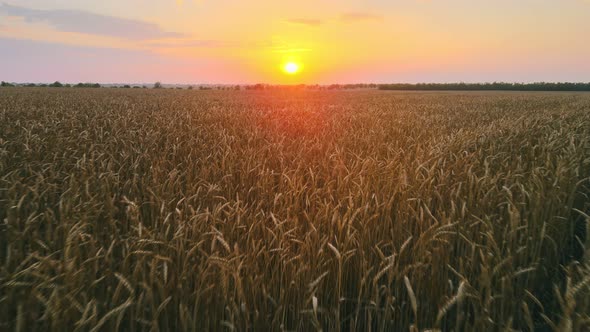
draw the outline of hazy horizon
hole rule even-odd
[[[496,83],[517,84],[534,84],[538,83],[561,84],[590,84],[590,80],[586,81],[550,81],[546,80],[522,82],[523,81],[472,81],[468,82],[462,81],[435,81],[399,82],[395,81],[387,82],[353,82],[343,83],[339,82],[317,83],[280,83],[258,82],[211,82],[185,82],[181,83],[175,82],[167,82],[159,80],[151,82],[125,82],[105,81],[105,82],[89,80],[90,81],[65,81],[59,80],[37,81],[13,81],[5,80],[0,76],[0,80],[8,83],[21,85],[26,84],[51,84],[56,82],[73,85],[80,83],[97,83],[103,86],[113,86],[124,85],[139,86],[143,85],[148,86],[152,86],[156,83],[160,83],[164,86],[216,86],[232,86],[239,85],[243,86],[259,84],[273,86],[285,86],[304,85],[308,86],[353,85],[369,85],[408,84],[412,85],[425,84],[466,84],[470,85],[475,84],[492,84]]]

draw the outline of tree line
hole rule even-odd
[[[428,83],[408,84],[404,83],[392,84],[383,84],[379,85],[379,90],[462,90],[485,91],[493,90],[516,91],[590,91],[590,83],[576,83],[564,82],[552,83],[548,82],[526,83],[515,83],[496,82],[492,83]]]
[[[77,88],[99,88],[102,86],[97,83],[87,83],[67,84],[63,84],[58,81],[49,84],[41,83],[37,84],[33,83],[29,83],[19,84],[2,81],[0,84],[1,87],[17,87],[15,86],[24,87],[64,87],[68,88],[72,87]]]
[[[248,90],[333,90],[366,89],[417,91],[450,91],[454,90],[473,91],[582,91],[590,91],[590,83],[578,83],[564,82],[552,83],[548,82],[526,83],[517,83],[495,82],[493,83],[422,83],[412,84],[406,83],[384,84],[365,83],[355,84],[342,84],[320,85],[316,84],[282,85],[263,84],[243,85],[198,86],[198,90],[239,90],[243,89]],[[19,84],[1,81],[0,87],[34,87],[99,88],[104,87],[97,83],[62,84],[58,81],[50,84],[37,84],[33,83]],[[114,85],[110,88],[147,88],[147,86],[127,85],[116,86]],[[157,82],[153,84],[153,89],[166,89],[161,82]],[[170,89],[184,89],[181,87],[170,87]],[[188,86],[188,90],[192,90],[194,86]]]

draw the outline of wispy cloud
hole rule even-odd
[[[48,24],[53,27],[58,31],[107,36],[136,40],[144,40],[165,38],[182,36],[183,35],[175,32],[168,32],[162,29],[156,24],[139,20],[122,18],[97,14],[85,11],[71,10],[40,10],[0,3],[0,15],[18,17],[23,19],[28,22],[42,22]]]
[[[364,12],[348,12],[340,15],[340,20],[344,22],[348,22],[353,23],[353,22],[374,21],[378,21],[383,19],[383,16],[376,14]]]
[[[189,49],[210,48],[214,49],[218,48],[249,49],[262,49],[277,53],[298,53],[311,51],[311,48],[304,45],[294,44],[289,43],[279,40],[239,40],[203,39],[184,39],[179,38],[175,39],[171,39],[155,41],[149,41],[141,44],[149,48],[160,49]]]
[[[265,49],[275,53],[296,53],[311,52],[311,48],[299,45],[288,44],[280,41],[239,41],[207,39],[167,39],[169,40],[146,42],[148,43],[143,44],[151,48],[160,49],[221,49],[225,48],[242,49]]]
[[[267,42],[265,48],[274,53],[288,53],[293,54],[298,53],[311,52],[312,48],[308,47],[311,45],[302,44],[298,43],[293,43],[283,40],[274,38],[276,39],[270,40],[272,41]]]
[[[324,23],[323,21],[318,19],[298,18],[293,18],[291,19],[287,19],[286,22],[293,24],[309,26],[314,27],[322,25]]]
[[[269,48],[275,45],[271,42],[259,42],[220,40],[212,39],[169,39],[164,41],[156,41],[147,43],[148,46],[159,48]]]
[[[147,44],[150,46],[160,48],[219,48],[236,47],[235,43],[227,41],[221,40],[174,40],[151,42]]]
[[[310,48],[276,48],[272,50],[272,52],[277,53],[291,53],[289,54],[297,53],[301,53],[310,52],[313,50]]]

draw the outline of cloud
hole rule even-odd
[[[89,12],[74,10],[40,10],[10,5],[5,3],[0,3],[0,15],[19,17],[28,22],[45,22],[59,31],[116,37],[134,40],[144,40],[165,38],[182,36],[181,34],[162,30],[157,24],[133,19],[128,19],[97,14]]]
[[[322,20],[316,19],[296,18],[291,18],[293,19],[288,19],[285,21],[292,24],[303,25],[313,27],[315,27],[323,24],[324,23]]]
[[[352,23],[356,22],[373,21],[378,21],[383,19],[383,16],[371,13],[361,12],[348,12],[340,15],[340,20],[344,22]]]
[[[220,49],[224,48],[229,49],[263,49],[268,50],[274,53],[300,53],[313,51],[311,48],[299,45],[294,45],[276,41],[266,41],[262,40],[256,41],[239,41],[208,39],[168,39],[168,40],[148,42],[143,45],[157,49]]]
[[[266,42],[258,41],[260,42],[240,41],[221,40],[211,39],[170,39],[163,41],[156,41],[147,43],[148,46],[159,48],[267,48],[275,46],[272,42]]]
[[[310,50],[312,49],[303,45],[293,44],[289,44],[281,41],[273,40],[240,40],[242,41],[232,40],[202,39],[166,39],[168,40],[152,41],[142,44],[148,47],[156,49],[198,49],[202,48],[215,49],[219,49],[223,48],[230,49],[262,49],[277,53],[299,53],[312,51]]]
[[[148,43],[149,46],[160,48],[222,48],[235,47],[238,45],[232,42],[221,40],[210,40],[205,39],[201,40],[172,40],[152,42]]]

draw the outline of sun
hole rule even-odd
[[[297,74],[300,70],[300,65],[294,62],[287,62],[283,67],[284,72],[290,75],[292,75]]]

